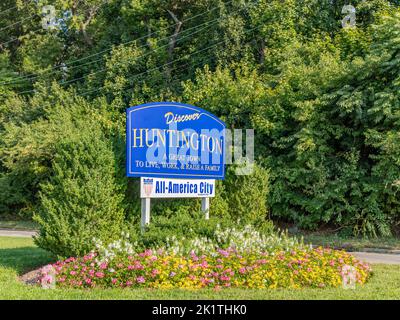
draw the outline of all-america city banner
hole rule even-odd
[[[141,177],[140,192],[140,198],[184,198],[215,197],[215,179],[176,179],[145,177]]]
[[[127,108],[127,137],[127,153],[126,174],[130,177],[153,177],[203,179],[224,179],[225,171],[224,165],[225,157],[225,124],[219,118],[205,110],[191,105],[173,102],[157,102]]]

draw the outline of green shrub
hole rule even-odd
[[[372,36],[373,44],[371,52],[363,59],[355,59],[347,68],[347,72],[331,83],[331,87],[326,93],[307,101],[293,102],[290,116],[285,126],[286,132],[271,162],[273,178],[270,202],[273,214],[293,221],[304,227],[315,228],[322,224],[329,223],[352,229],[355,235],[390,236],[391,230],[398,223],[400,214],[399,205],[400,201],[398,180],[400,175],[399,151],[400,143],[400,118],[399,77],[400,61],[398,57],[400,46],[398,39],[398,26],[400,22],[400,12],[391,17],[382,18],[383,23],[374,27]]]
[[[41,204],[38,195],[40,188],[40,184],[47,181],[52,172],[52,161],[56,152],[56,146],[64,140],[77,134],[80,130],[91,127],[94,121],[103,128],[104,132],[110,131],[112,124],[110,114],[106,109],[106,105],[102,99],[90,102],[79,96],[72,90],[63,90],[58,84],[54,84],[49,88],[36,86],[37,93],[30,99],[25,99],[18,97],[11,97],[0,103],[0,215],[10,214],[27,218],[31,218],[35,209]],[[76,129],[79,121],[80,129]]]
[[[142,235],[138,224],[132,227],[130,231],[131,236],[138,244],[142,249],[153,247],[164,246],[168,240],[173,238],[182,239],[192,239],[204,237],[215,240],[215,231],[219,228],[235,228],[239,229],[243,227],[245,223],[240,220],[233,220],[228,217],[220,218],[222,217],[210,216],[210,220],[206,220],[203,213],[199,211],[194,211],[190,212],[183,210],[170,217],[162,215],[152,215],[151,222]],[[272,221],[260,221],[253,223],[254,229],[265,235],[271,235],[275,233],[274,227]]]
[[[40,234],[35,240],[37,245],[60,256],[82,255],[90,250],[93,238],[110,241],[120,234],[124,215],[122,201],[124,192],[117,186],[115,174],[116,168],[115,159],[112,148],[102,133],[101,128],[93,121],[86,120],[85,122],[78,122],[72,136],[64,139],[56,146],[54,158],[52,162],[52,175],[48,182],[41,184],[40,208],[33,218],[40,224]]]
[[[228,166],[226,179],[224,183],[225,185],[225,196],[229,209],[229,215],[233,220],[240,219],[248,222],[252,222],[266,220],[268,215],[267,200],[269,189],[269,171],[254,163],[252,173],[248,175],[238,175],[237,172],[241,169],[245,169],[237,165],[232,166]]]

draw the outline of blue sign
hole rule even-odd
[[[225,124],[214,115],[200,108],[186,104],[171,102],[157,102],[127,108],[126,139],[127,153],[126,172],[128,177],[138,177],[142,176],[168,178],[213,179],[224,179],[225,171]]]

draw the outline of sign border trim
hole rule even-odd
[[[195,111],[200,111],[205,115],[211,118],[221,124],[226,129],[226,124],[221,120],[209,112],[199,107],[195,107],[195,106],[178,102],[155,102],[151,103],[147,103],[136,106],[129,107],[126,111],[126,121],[128,122],[126,126],[126,160],[127,158],[126,167],[126,173],[127,177],[142,177],[137,175],[143,172],[138,172],[130,171],[131,165],[131,158],[129,155],[129,150],[130,141],[131,123],[132,122],[128,121],[130,113],[144,109],[162,106],[164,107],[171,106],[188,109]],[[197,177],[205,177],[201,174],[193,174],[165,173],[160,173],[146,172],[146,175],[166,175],[181,176],[189,178],[191,177],[194,179],[201,179]],[[224,178],[225,174],[225,164],[223,164],[222,175],[207,175],[206,179]],[[224,145],[223,162],[225,159],[226,151]],[[225,141],[225,133],[224,135],[224,143]]]

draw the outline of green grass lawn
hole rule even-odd
[[[0,299],[192,299],[312,299],[400,299],[400,266],[373,265],[374,275],[366,285],[358,287],[354,290],[340,288],[336,289],[305,289],[297,290],[283,289],[267,290],[245,289],[225,289],[218,291],[201,289],[192,291],[184,290],[127,289],[87,290],[64,290],[59,289],[45,290],[38,287],[28,286],[18,281],[18,275],[54,260],[51,255],[35,246],[31,239],[22,238],[0,237]]]

